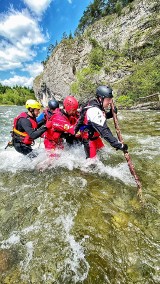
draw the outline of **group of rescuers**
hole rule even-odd
[[[63,108],[59,108],[59,102],[52,98],[48,103],[48,107],[40,114],[41,104],[35,100],[27,100],[26,104],[27,112],[20,113],[14,120],[12,136],[12,142],[15,150],[25,155],[32,157],[34,157],[32,146],[34,144],[34,140],[40,137],[44,137],[44,145],[46,150],[51,150],[51,152],[56,149],[63,149],[65,140],[70,146],[77,142],[83,144],[86,156],[86,158],[92,158],[96,157],[97,151],[103,148],[104,144],[101,138],[109,142],[111,146],[118,150],[122,150],[123,152],[127,152],[128,148],[127,144],[123,144],[116,139],[107,125],[107,120],[113,117],[111,106],[113,95],[112,89],[107,86],[103,85],[96,88],[96,96],[79,109],[79,105],[77,99],[73,96],[66,96],[63,102]],[[115,107],[113,111],[117,113],[117,108]],[[108,111],[109,106],[110,110]]]

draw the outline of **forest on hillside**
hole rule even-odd
[[[119,15],[120,15],[123,8],[124,7],[130,3],[134,1],[132,0],[95,0],[89,5],[88,5],[83,14],[83,15],[80,20],[77,28],[75,32],[76,35],[82,34],[87,27],[92,24],[97,20],[105,16],[110,15],[114,13],[116,13]]]
[[[70,32],[68,36],[67,34],[64,30],[62,37],[62,41],[65,40],[71,40],[75,37],[80,36],[84,33],[85,29],[101,18],[115,13],[119,16],[120,16],[123,8],[135,0],[95,0],[90,4],[88,5],[86,9],[85,9],[81,18],[80,17],[79,23],[75,31],[73,36],[71,32]],[[46,59],[41,62],[44,66],[45,66],[47,62],[51,55],[58,45],[58,41],[56,39],[56,42],[49,45],[47,49],[47,55]]]
[[[8,86],[3,86],[1,83],[0,85],[0,105],[24,105],[26,101],[26,100],[31,99],[35,99],[35,97],[33,89],[30,89],[26,87],[16,86],[12,87]]]

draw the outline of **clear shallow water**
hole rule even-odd
[[[38,141],[35,146],[40,153],[38,157],[32,161],[11,149],[4,150],[9,138],[9,132],[12,126],[12,119],[23,109],[20,107],[0,107],[0,125],[1,129],[0,144],[0,237],[0,283],[48,283],[72,283],[82,283],[86,284],[95,283],[160,283],[160,267],[159,256],[160,250],[159,215],[160,211],[159,202],[159,196],[160,180],[159,176],[160,160],[159,150],[160,146],[160,139],[159,135],[160,121],[158,112],[119,112],[118,116],[124,140],[129,146],[131,157],[142,184],[143,196],[146,204],[143,209],[136,196],[137,188],[129,171],[122,152],[115,151],[108,144],[93,165],[86,161],[82,146],[71,149],[65,149],[58,159],[49,160],[43,148],[43,142]],[[114,131],[112,119],[108,124]]]

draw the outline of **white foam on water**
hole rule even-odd
[[[142,155],[147,159],[154,159],[155,157],[155,156],[159,155],[160,143],[160,137],[158,136],[149,136],[143,137],[139,136],[137,137],[136,138],[138,143],[142,145],[142,146],[134,149],[134,154],[138,155]]]
[[[93,172],[100,175],[104,175],[106,174],[110,177],[115,178],[113,179],[118,179],[125,183],[125,184],[134,185],[135,185],[135,181],[130,172],[128,167],[127,163],[121,163],[116,166],[112,167],[110,166],[105,166],[102,162],[98,160],[99,161],[95,161],[95,168],[92,169],[92,166],[91,169],[89,171],[93,173]],[[94,167],[94,164],[93,165]],[[88,169],[87,170],[88,172]]]
[[[74,283],[76,283],[80,281],[84,281],[87,277],[89,270],[90,267],[89,264],[85,258],[84,249],[80,242],[77,242],[74,237],[71,233],[71,229],[73,228],[74,222],[74,217],[70,214],[68,214],[64,216],[60,216],[57,221],[58,222],[63,226],[64,232],[65,241],[69,244],[70,253],[69,257],[65,260],[65,266],[67,271],[67,267],[69,266],[69,269],[74,273],[73,277]],[[83,241],[84,243],[84,238]],[[65,280],[65,275],[64,278]]]
[[[38,231],[41,229],[40,222],[36,222],[36,223],[30,226],[25,228],[20,231],[13,231],[9,238],[7,240],[3,240],[0,247],[3,248],[10,248],[10,247],[15,245],[19,243],[20,243],[21,239],[22,236],[23,238],[23,235],[27,235],[29,233],[33,231],[37,232]]]
[[[19,236],[18,232],[13,232],[10,237],[6,240],[3,240],[1,243],[1,247],[2,249],[7,248],[7,249],[11,247],[11,246],[19,243],[20,241],[20,234]]]
[[[98,157],[94,159],[87,159],[86,161],[85,155],[82,151],[84,150],[80,147],[75,147],[70,149],[64,150],[59,159],[53,159],[51,162],[50,168],[63,167],[68,168],[66,169],[72,170],[75,168],[77,168],[83,171],[83,172],[94,173],[101,175],[107,174],[109,178],[110,177],[119,179],[122,181],[127,184],[133,185],[136,183],[135,182],[128,168],[128,166],[126,162],[118,164],[118,165],[113,167],[111,166],[105,165],[100,161]],[[107,153],[109,153],[108,149],[106,148],[107,149]]]
[[[24,260],[20,262],[20,266],[23,271],[26,271],[31,260],[32,260],[34,248],[33,246],[33,242],[30,241],[25,244],[26,250],[26,256]],[[22,278],[26,277],[24,275],[23,274]]]
[[[32,225],[21,230],[21,233],[24,233],[25,235],[33,231],[37,232],[38,231],[42,228],[41,227],[40,222],[36,222],[36,223]]]
[[[100,161],[99,157],[92,159],[86,159],[85,154],[83,147],[80,145],[68,148],[67,146],[64,150],[57,150],[54,152],[58,157],[49,157],[50,153],[45,151],[45,149],[41,148],[39,150],[39,155],[35,158],[31,160],[31,159],[27,157],[20,154],[13,150],[13,151],[8,150],[0,152],[0,160],[4,161],[0,166],[0,171],[4,170],[5,171],[10,171],[15,174],[19,170],[34,170],[34,169],[38,170],[43,171],[47,169],[58,168],[65,168],[71,171],[74,169],[79,169],[85,172],[91,173],[95,173],[99,175],[107,174],[109,178],[110,177],[119,179],[125,183],[134,185],[133,179],[130,173],[126,162],[119,164],[116,166],[111,166],[105,165]],[[114,151],[108,147],[105,147],[103,151],[105,152],[102,154],[107,156],[104,158],[109,160],[110,155],[115,155]]]
[[[39,154],[36,158],[32,159],[31,159],[27,156],[25,156],[19,153],[12,148],[13,149],[8,149],[0,152],[0,159],[2,162],[0,165],[0,171],[5,171],[15,173],[19,170],[27,170],[34,169],[40,161],[44,161],[45,160],[47,156],[46,152],[42,149],[36,149],[36,152],[37,150]]]
[[[56,281],[56,279],[54,279],[51,273],[46,273],[42,276],[42,280],[46,282],[43,283],[48,283],[45,281],[50,281],[51,280],[52,281]],[[54,283],[55,282],[53,282],[53,283]]]
[[[142,137],[138,136],[137,139],[137,141],[143,145],[151,146],[155,146],[160,145],[160,137],[158,136],[148,136],[144,137],[144,136]]]
[[[77,189],[77,185],[79,190],[79,188],[85,188],[87,185],[87,180],[83,178],[79,177],[74,177],[74,180],[73,177],[69,177],[69,180],[68,181],[70,186],[76,189]]]

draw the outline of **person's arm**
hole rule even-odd
[[[20,118],[18,122],[19,125],[20,123],[20,125],[29,136],[33,139],[39,138],[47,129],[47,128],[44,124],[41,128],[37,129],[33,129],[30,121],[29,120],[29,119],[24,118]]]
[[[94,107],[87,110],[87,117],[89,122],[92,126],[101,136],[103,138],[108,142],[109,142],[111,146],[117,149],[123,150],[123,144],[118,141],[113,135],[106,123],[106,119],[102,111],[99,109],[95,107]]]
[[[44,125],[46,121],[44,112],[43,112],[36,118],[37,124],[38,122],[38,127],[36,128],[40,128],[43,124]]]
[[[75,132],[74,127],[74,126],[70,124],[70,122],[66,116],[62,114],[58,113],[59,114],[55,114],[52,119],[53,127],[55,131],[64,132],[74,135]]]

